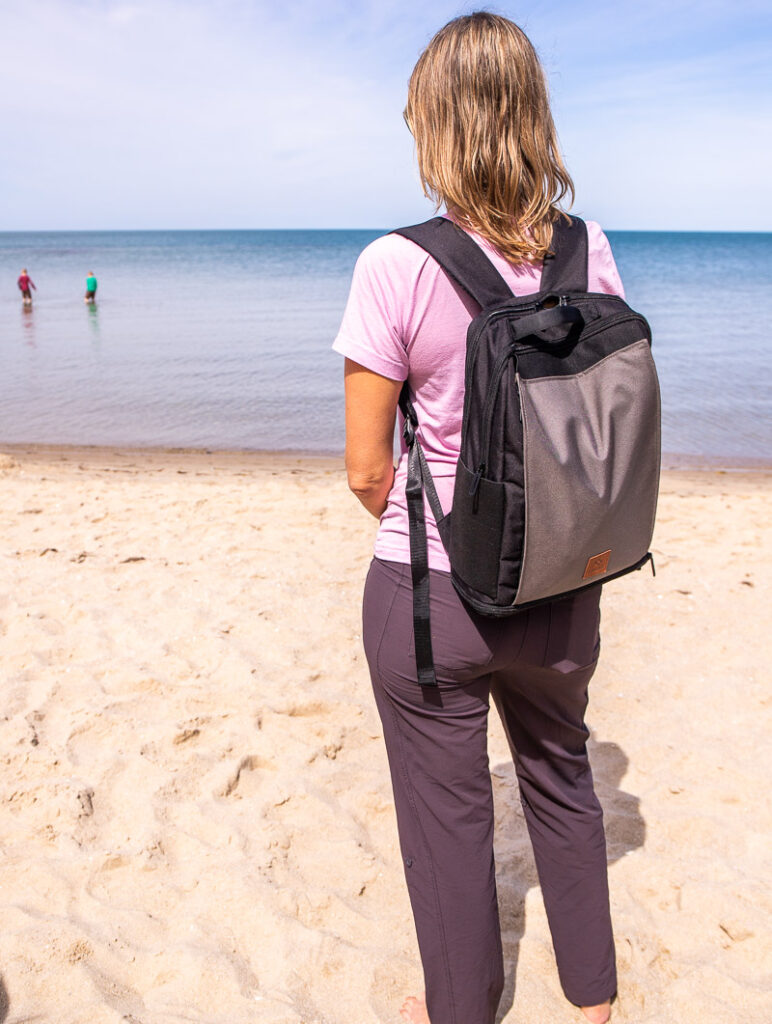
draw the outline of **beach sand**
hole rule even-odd
[[[0,1021],[72,1024],[198,1022],[202,1024],[396,1024],[403,995],[420,990],[420,970],[398,849],[386,759],[361,647],[360,598],[376,526],[348,492],[340,461],[268,455],[4,447],[0,462],[1,512],[0,663],[4,694],[0,818]],[[767,1024],[772,1018],[769,861],[770,809],[770,697],[763,657],[770,654],[770,473],[677,471],[665,473],[654,547],[658,576],[644,572],[606,586],[601,664],[590,689],[591,758],[606,817],[620,984],[612,1021]],[[490,751],[497,807],[496,849],[507,973],[501,1019],[508,1024],[566,1024],[583,1019],[562,997],[510,761],[500,725],[491,715]]]

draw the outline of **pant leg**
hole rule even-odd
[[[364,602],[364,641],[390,765],[401,849],[424,972],[429,1016],[433,1024],[493,1024],[503,985],[503,964],[493,856],[493,804],[487,752],[487,729],[490,647],[487,629],[495,630],[495,622],[482,622],[462,605],[447,574],[431,573],[432,630],[438,688],[421,688],[417,681],[412,645],[412,592],[409,567],[375,561],[368,576]]]
[[[602,811],[594,791],[586,744],[588,732],[584,722],[589,682],[597,663],[599,587],[565,600],[530,610],[525,642],[516,660],[495,672],[490,687],[503,722],[515,762],[525,816],[532,843],[562,986],[568,999],[577,1005],[596,1005],[612,997],[616,990],[615,954],[609,907],[606,850]]]

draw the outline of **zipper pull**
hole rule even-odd
[[[474,497],[478,491],[481,478],[485,468],[485,464],[481,462],[478,467],[468,492],[470,497]]]
[[[564,306],[568,305],[569,297],[566,295],[561,295],[559,298],[559,304],[560,306]]]
[[[655,578],[656,576],[656,571],[653,554],[649,553],[649,558],[651,566],[652,574]]]

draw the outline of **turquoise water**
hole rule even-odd
[[[344,440],[340,358],[329,350],[345,305],[351,272],[358,253],[379,231],[178,231],[172,232],[0,233],[0,442],[184,446],[341,452]],[[772,352],[768,311],[772,306],[772,234],[608,232],[631,304],[651,321],[663,395],[663,445],[665,452],[697,458],[772,460]],[[14,281],[25,265],[37,286],[32,311],[23,311]],[[86,273],[93,268],[99,280],[98,305],[90,309],[82,302]]]

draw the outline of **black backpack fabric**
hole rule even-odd
[[[466,603],[482,614],[503,617],[640,568],[649,561],[660,473],[660,397],[648,323],[618,296],[588,292],[588,250],[586,225],[579,218],[560,215],[555,222],[551,254],[545,259],[539,293],[516,297],[480,247],[459,227],[443,216],[395,232],[415,242],[437,261],[449,277],[482,308],[467,330],[461,447],[451,512],[444,516],[417,433],[419,426],[407,381],[400,396],[408,454],[407,494],[413,591],[415,647],[419,684],[436,686],[429,609],[429,581],[424,494],[449,557],[453,584]]]

